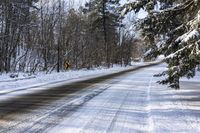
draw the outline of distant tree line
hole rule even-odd
[[[0,3],[0,73],[5,72],[30,72],[43,71],[50,72],[54,70],[60,71],[65,69],[63,64],[68,61],[74,69],[86,68],[88,69],[100,66],[112,67],[113,64],[117,64],[126,65],[130,64],[132,53],[134,49],[134,45],[135,37],[130,33],[125,33],[120,30],[123,26],[115,7],[119,6],[117,1],[111,0],[90,0],[85,7],[81,7],[77,10],[73,8],[73,0],[66,1],[62,0],[1,0]]]

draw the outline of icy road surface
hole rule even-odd
[[[163,64],[151,67],[141,69],[121,75],[108,76],[103,78],[97,78],[74,84],[66,85],[59,87],[32,93],[23,94],[23,96],[13,98],[9,101],[0,102],[0,132],[9,132],[13,133],[32,132],[69,133],[134,133],[143,132],[162,133],[167,132],[171,133],[175,132],[196,133],[200,132],[200,84],[197,82],[188,81],[181,82],[182,90],[178,91],[173,90],[161,85],[156,84],[156,81],[160,79],[152,76],[166,68]]]

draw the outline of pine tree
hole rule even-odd
[[[166,79],[159,82],[159,83],[164,84],[168,84],[172,87],[178,89],[179,87],[179,81],[181,77],[185,76],[191,78],[195,76],[195,71],[196,67],[200,64],[200,7],[200,0],[137,0],[134,2],[129,3],[125,5],[124,4],[122,16],[123,15],[133,10],[137,13],[143,8],[148,12],[148,16],[144,19],[139,22],[140,27],[145,38],[148,39],[151,44],[151,48],[148,55],[152,57],[156,57],[159,55],[164,54],[166,58],[165,60],[168,65],[168,70],[158,75],[162,76],[166,75]],[[161,43],[156,42],[156,38],[162,39]],[[160,10],[156,10],[155,6],[160,5]]]
[[[114,7],[114,6],[118,4],[118,2],[114,0],[91,0],[90,2],[86,4],[86,11],[91,22],[92,30],[94,30],[99,33],[101,34],[97,34],[102,36],[98,38],[100,38],[102,37],[105,54],[107,67],[110,67],[112,53],[111,48],[112,43],[114,43],[110,41],[116,40],[114,38],[117,33],[118,20],[119,16],[116,11]],[[104,55],[101,56],[104,57]]]

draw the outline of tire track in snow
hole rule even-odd
[[[115,98],[116,93],[115,89],[112,89],[117,85],[112,86],[108,91],[107,89],[106,92],[102,94],[108,96],[104,97],[103,103],[104,103],[95,115],[97,117],[92,116],[89,120],[88,119],[84,126],[79,132],[81,133],[90,132],[95,133],[101,131],[101,129],[97,126],[101,125],[101,122],[103,121],[109,122],[110,124],[109,123],[107,127],[109,130],[109,126],[113,124],[114,124],[115,119],[116,119],[118,114],[120,111],[121,106],[122,106],[125,99],[128,94],[127,92],[123,93],[121,93],[121,97],[124,99],[120,102],[122,104],[115,104],[115,106],[112,105],[114,104],[110,104],[113,102],[113,98]],[[111,109],[114,114],[110,114]],[[110,110],[108,110],[107,112],[108,106]],[[96,130],[91,130],[94,129]],[[117,113],[116,111],[117,109]],[[100,120],[102,119],[102,121]]]
[[[51,109],[50,108],[55,104],[49,105],[50,107],[47,107],[49,108],[43,110],[44,109],[39,110],[43,113],[39,113],[33,114],[33,111],[30,115],[27,111],[27,115],[23,113],[18,115],[22,117],[17,118],[19,117],[15,114],[13,114],[13,118],[17,117],[15,118],[18,120],[12,121],[9,123],[13,126],[9,126],[9,128],[5,129],[1,128],[0,132],[16,132],[18,129],[18,132],[23,132],[30,131],[32,127],[33,128],[38,124],[44,123],[44,121],[48,120],[51,115],[54,117],[55,117],[55,112],[61,112],[67,114],[74,111],[77,107],[78,108],[86,102],[98,95],[104,91],[111,86],[111,84],[115,83],[117,81],[112,81],[111,83],[107,84],[106,83],[104,87],[100,86],[101,84],[95,84],[89,87],[92,88],[87,90],[91,90],[92,92],[87,91],[83,96],[74,99],[73,96],[69,99],[67,99],[68,102],[65,101],[65,99],[63,99],[60,101],[58,101],[59,104],[53,107],[55,108]],[[91,89],[94,87],[97,87],[97,85],[100,87],[97,89]],[[36,130],[42,130],[37,127],[35,131],[32,132],[36,132]],[[65,112],[59,111],[65,108]],[[51,123],[55,124],[57,123],[53,122]],[[85,91],[81,92],[79,93],[85,93],[83,92]],[[10,119],[12,115],[11,113],[10,117]],[[48,122],[49,124],[52,122]],[[47,128],[42,128],[44,129],[48,128],[46,127]],[[64,104],[61,104],[62,103]]]
[[[124,104],[126,101],[126,100],[128,97],[130,93],[127,93],[125,97],[124,98],[124,99],[121,104],[114,116],[111,122],[109,127],[106,132],[107,133],[111,132],[113,130],[114,126],[114,125],[116,122],[118,118],[119,113],[122,111],[122,108]],[[129,90],[129,92],[130,92],[130,91]]]
[[[134,92],[136,91],[136,95],[140,95],[140,93],[139,89],[129,89],[134,86],[132,85],[131,84],[128,88],[126,85],[127,90],[119,90],[115,89],[119,87],[116,86],[113,86],[104,92],[104,96],[106,92],[109,93],[108,91],[112,92],[112,97],[109,97],[105,106],[106,107],[101,108],[97,115],[96,113],[95,116],[97,117],[93,117],[93,118],[89,120],[80,133],[90,133],[107,132],[115,132],[114,128],[116,128],[116,124],[119,118],[120,117],[121,117],[119,121],[124,121],[123,124],[127,124],[127,115],[124,115],[124,112],[125,114],[127,110],[122,106],[125,106],[133,104],[134,103],[129,103],[129,101],[133,100]],[[146,118],[142,118],[142,120],[140,120],[141,124],[143,120],[147,121],[148,117],[148,113],[146,107],[143,107],[146,103],[147,105],[147,88],[145,87],[144,89],[146,88],[146,90],[142,91],[141,94],[142,95],[137,97],[140,98],[135,100],[139,100],[140,104],[139,104],[141,107],[137,107],[136,105],[132,105],[136,108],[133,109],[138,109],[144,112],[144,113],[147,117]],[[148,131],[147,126],[143,125],[140,125],[140,126],[145,128],[144,130]],[[118,101],[112,99],[118,98],[119,96]],[[120,130],[121,131],[125,126],[122,126]],[[101,125],[103,124],[102,121],[103,121],[107,124]],[[124,117],[125,118],[121,119],[123,115]],[[113,101],[116,101],[116,103],[113,103]],[[109,111],[106,111],[106,109],[109,109]],[[133,94],[132,96],[129,95]],[[111,91],[112,89],[113,91],[113,92]],[[102,127],[99,126],[102,125]],[[139,126],[138,129],[139,131]]]
[[[152,76],[149,82],[148,88],[147,91],[147,107],[146,107],[148,114],[148,125],[149,123],[148,128],[149,126],[148,130],[150,133],[153,132],[154,128],[154,123],[153,119],[151,115],[151,89],[153,80],[153,76]]]

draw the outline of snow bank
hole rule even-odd
[[[19,73],[19,77],[13,79],[9,77],[9,74],[6,74],[0,75],[0,95],[3,94],[11,92],[14,92],[18,90],[23,90],[27,88],[37,87],[39,86],[43,86],[51,84],[51,85],[54,84],[61,82],[67,82],[77,79],[91,78],[94,77],[105,75],[118,72],[129,69],[133,68],[135,66],[122,67],[118,66],[114,66],[114,67],[109,69],[105,68],[97,68],[93,70],[81,70],[75,71],[71,70],[69,71],[58,73],[55,72],[51,74],[39,73],[37,75],[29,77],[27,74]],[[145,63],[138,63],[134,65],[137,66],[141,66],[147,64]]]

